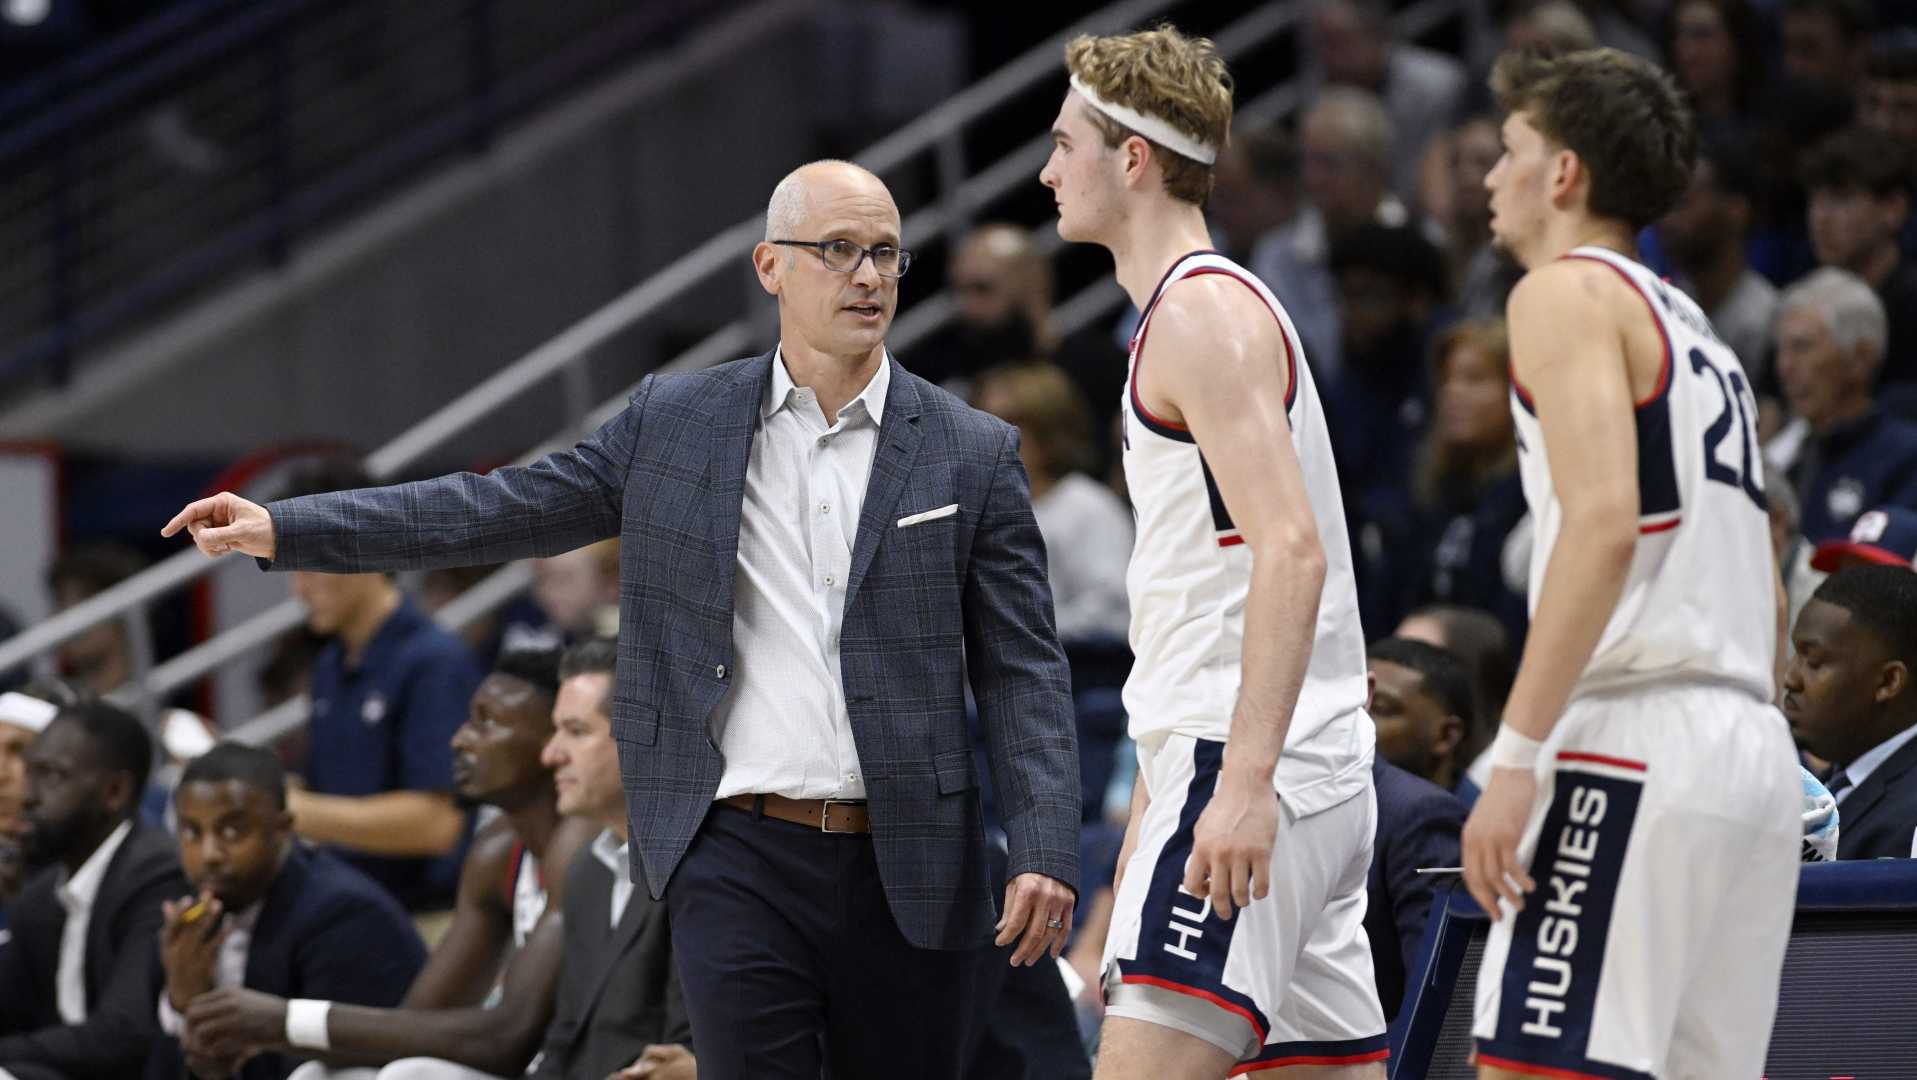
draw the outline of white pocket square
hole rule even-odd
[[[896,527],[902,528],[948,517],[957,514],[959,509],[959,504],[954,503],[939,508],[914,514],[898,519]]]

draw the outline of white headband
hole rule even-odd
[[[0,723],[7,723],[37,734],[45,729],[59,712],[57,706],[17,692],[0,693]]]
[[[1216,159],[1216,147],[1199,141],[1178,130],[1165,121],[1102,99],[1075,74],[1070,77],[1070,86],[1083,97],[1089,105],[1109,118],[1142,136],[1170,150],[1207,166],[1214,164]]]

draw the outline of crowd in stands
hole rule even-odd
[[[1700,155],[1688,194],[1639,240],[1643,258],[1696,299],[1749,378],[1724,387],[1726,409],[1752,409],[1757,443],[1729,452],[1761,457],[1789,631],[1779,648],[1779,704],[1838,820],[1835,848],[1806,857],[1910,858],[1917,833],[1917,441],[1917,30],[1864,0],[1511,0],[1489,36],[1449,55],[1393,38],[1385,3],[1324,0],[1308,19],[1317,63],[1295,122],[1234,130],[1209,208],[1217,248],[1251,267],[1286,306],[1316,376],[1340,474],[1370,652],[1379,813],[1367,928],[1386,1015],[1397,1015],[1438,879],[1417,869],[1456,866],[1463,820],[1489,772],[1483,757],[1524,646],[1531,532],[1518,474],[1502,304],[1519,271],[1490,246],[1484,176],[1502,152],[1482,73],[1504,45],[1614,46],[1662,61],[1700,116]],[[456,636],[430,616],[489,569],[424,576],[290,574],[308,624],[279,644],[260,678],[268,703],[310,695],[307,735],[271,751],[217,740],[220,727],[175,708],[151,728],[103,700],[134,674],[126,624],[110,621],[61,648],[62,682],[17,686],[0,696],[0,1070],[16,1080],[117,1076],[254,1079],[695,1076],[663,906],[631,883],[619,755],[609,729],[619,552],[612,541],[537,563],[530,593]],[[973,1076],[1088,1076],[1084,1051],[1098,1022],[1098,963],[1134,767],[1118,693],[1129,661],[1126,573],[1132,537],[1115,424],[1136,313],[1089,327],[1059,325],[1052,266],[1029,225],[995,221],[954,243],[947,272],[956,318],[900,362],[1018,427],[1079,712],[1085,887],[1065,964],[1000,970]],[[101,544],[74,546],[45,575],[55,606],[66,609],[140,570],[137,554]],[[365,485],[365,476],[331,462],[301,472],[286,495]]]

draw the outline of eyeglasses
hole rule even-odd
[[[848,274],[855,272],[869,254],[875,268],[880,276],[895,279],[903,276],[911,264],[912,253],[889,244],[881,244],[868,249],[845,238],[820,241],[776,240],[770,242],[779,245],[812,248],[817,252],[827,269]]]

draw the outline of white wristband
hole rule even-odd
[[[327,1025],[327,1020],[331,1005],[331,1001],[306,999],[291,999],[286,1004],[286,1037],[289,1044],[296,1048],[324,1051],[330,1049]]]
[[[1500,726],[1489,751],[1490,763],[1495,768],[1516,768],[1528,771],[1534,769],[1542,746],[1541,741],[1527,736],[1507,724]]]

